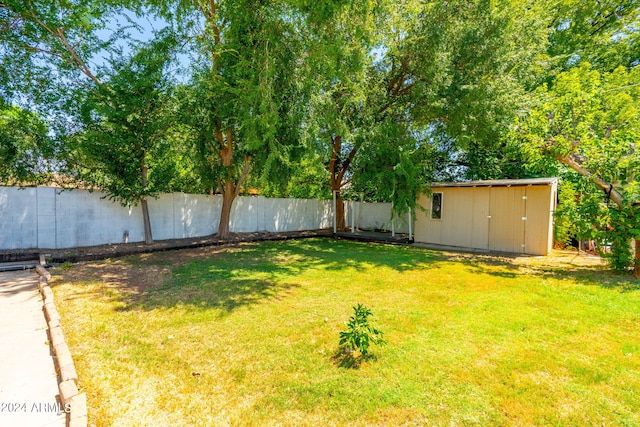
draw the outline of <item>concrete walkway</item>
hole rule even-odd
[[[0,427],[31,427],[50,426],[61,427],[66,425],[66,415],[59,402],[58,381],[48,342],[47,325],[42,308],[42,299],[38,289],[38,274],[33,270],[15,272],[0,272]]]

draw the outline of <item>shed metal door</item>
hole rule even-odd
[[[491,251],[525,253],[526,207],[526,187],[491,187],[489,210],[490,212],[489,229],[489,247]]]

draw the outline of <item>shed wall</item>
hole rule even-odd
[[[438,219],[431,219],[431,196],[421,195],[417,203],[427,210],[418,212],[415,228],[415,241],[446,246],[503,252],[545,255],[551,250],[553,242],[553,212],[555,205],[556,185],[532,185],[522,186],[512,185],[506,186],[463,187],[444,187],[432,188],[433,192],[442,193],[442,218]]]

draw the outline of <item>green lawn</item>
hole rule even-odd
[[[226,249],[208,249],[147,255],[56,269],[53,284],[66,335],[89,403],[90,423],[97,425],[150,426],[299,425],[640,425],[640,287],[629,277],[615,276],[599,267],[547,266],[551,259],[517,263],[515,259],[465,256],[416,248],[313,239],[252,244]],[[356,303],[365,303],[374,313],[370,321],[385,333],[386,346],[372,346],[373,357],[356,369],[340,367],[336,360],[339,334]]]

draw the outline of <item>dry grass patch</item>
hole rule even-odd
[[[55,271],[53,283],[65,330],[88,399],[92,424],[105,425],[511,425],[640,425],[637,404],[640,387],[640,289],[629,277],[612,275],[598,265],[582,265],[565,257],[554,267],[549,260],[459,255],[414,248],[316,239],[300,241],[248,244],[226,249],[203,249],[132,257],[113,261],[80,264]],[[342,368],[334,361],[340,333],[355,304],[362,302],[373,310],[373,323],[385,332],[386,347],[372,347],[373,357],[353,369]]]

